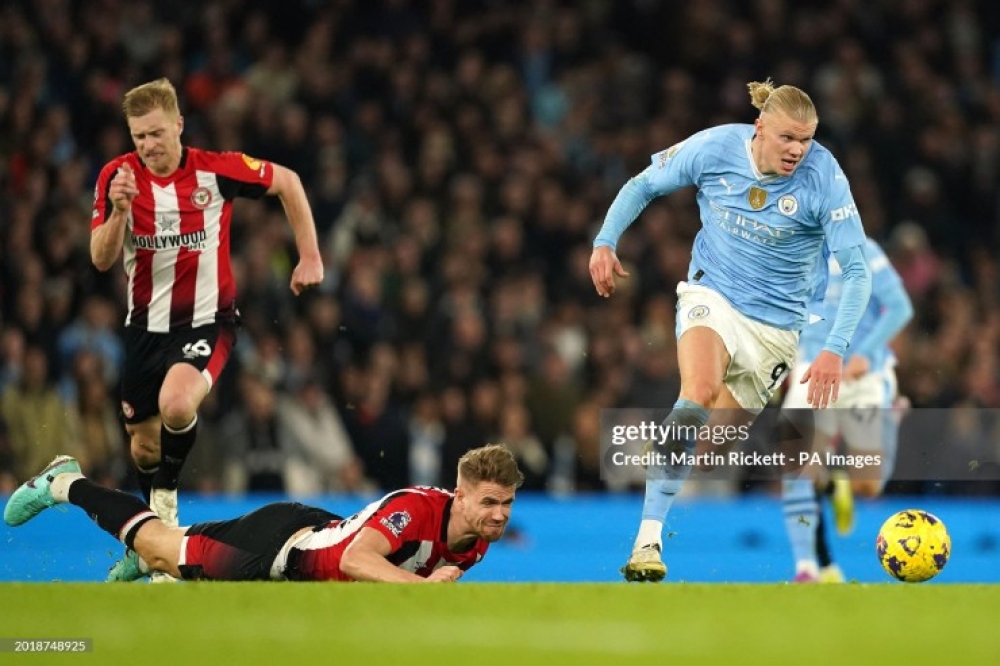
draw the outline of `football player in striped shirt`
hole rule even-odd
[[[91,258],[98,270],[109,270],[123,253],[128,282],[125,333],[126,360],[122,375],[121,406],[140,486],[148,503],[168,525],[177,525],[177,490],[179,474],[196,438],[197,410],[225,367],[235,342],[238,313],[229,245],[234,198],[279,197],[295,237],[299,260],[291,275],[290,288],[295,295],[322,282],[324,271],[311,210],[299,176],[283,166],[235,152],[215,152],[182,145],[184,122],[173,85],[161,78],[126,92],[122,106],[136,150],[112,159],[101,171],[96,184],[91,225]]]
[[[169,526],[135,495],[106,488],[83,477],[76,459],[60,455],[47,468],[18,488],[5,506],[4,521],[13,527],[24,524],[46,508],[69,502],[82,508],[100,527],[127,546],[126,558],[112,569],[109,581],[132,581],[157,571],[188,580],[378,581],[383,582],[454,582],[483,558],[491,544],[502,538],[509,520],[516,491],[524,479],[511,450],[499,445],[489,445],[468,451],[459,459],[455,491],[418,485],[392,492],[345,519],[321,509],[291,502],[272,503],[234,520],[199,523],[186,528]]]

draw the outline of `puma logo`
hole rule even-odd
[[[724,177],[720,177],[719,180],[721,184],[725,187],[727,191],[727,195],[731,195],[732,186],[728,184],[728,183]]]

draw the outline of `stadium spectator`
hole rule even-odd
[[[62,503],[76,504],[95,520],[96,524],[128,547],[128,557],[113,568],[109,580],[125,582],[143,577],[151,571],[162,571],[176,578],[239,581],[254,580],[424,582],[454,582],[483,559],[490,545],[503,537],[516,492],[524,479],[511,452],[501,446],[490,445],[469,450],[458,462],[456,490],[451,492],[437,488],[411,487],[392,492],[347,518],[295,503],[272,503],[237,519],[196,524],[186,528],[168,526],[147,505],[132,495],[101,487],[80,474],[80,467],[72,457],[60,456],[29,481],[18,488],[5,505],[4,519],[11,527],[24,524],[46,508]]]
[[[296,294],[323,281],[323,268],[308,200],[298,176],[285,167],[238,153],[218,153],[181,145],[184,122],[173,85],[164,78],[130,89],[124,96],[123,108],[136,150],[113,159],[103,167],[97,181],[92,220],[91,257],[98,270],[108,271],[124,250],[129,283],[129,310],[125,323],[125,366],[122,376],[122,408],[131,441],[131,452],[147,501],[168,525],[177,525],[177,490],[180,471],[196,439],[197,409],[220,376],[235,343],[238,315],[229,246],[233,199],[239,196],[257,198],[269,193],[280,198],[297,241],[300,260],[291,277],[290,288]]]
[[[596,292],[605,299],[615,293],[615,279],[628,277],[614,250],[621,235],[653,199],[690,185],[696,186],[703,225],[695,240],[686,282],[678,283],[677,352],[681,383],[679,398],[662,424],[666,427],[698,428],[750,424],[766,405],[793,363],[799,331],[807,324],[807,306],[819,281],[826,281],[826,255],[831,252],[842,269],[843,291],[831,330],[802,381],[808,382],[807,403],[818,410],[836,401],[842,372],[842,359],[870,296],[870,273],[865,261],[863,228],[845,176],[831,152],[813,141],[819,120],[809,95],[794,86],[775,87],[769,81],[748,84],[752,104],[761,111],[753,126],[732,124],[706,129],[652,156],[652,164],[626,183],[617,195],[595,240],[590,266]],[[650,464],[642,519],[632,554],[622,572],[629,581],[660,581],[667,572],[661,558],[663,523],[692,466],[670,461],[663,464]],[[694,452],[697,442],[675,434],[660,450]]]
[[[285,463],[285,489],[292,497],[314,495],[326,492],[363,492],[371,490],[370,484],[364,477],[364,468],[355,452],[342,420],[317,376],[309,375],[288,387],[278,398],[277,410],[278,434]]]
[[[29,344],[25,350],[20,378],[6,388],[0,397],[0,416],[6,425],[8,444],[13,455],[12,473],[16,479],[26,478],[30,473],[31,465],[40,466],[61,448],[72,447],[71,453],[79,455],[75,442],[79,442],[77,426],[76,411],[60,395],[56,386],[48,377],[49,358],[42,348]]]

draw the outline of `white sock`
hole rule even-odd
[[[805,572],[814,577],[818,577],[819,573],[819,568],[817,562],[814,560],[800,560],[796,562],[796,574]]]
[[[661,545],[663,522],[654,519],[646,518],[641,521],[639,531],[634,544],[634,549],[638,549],[644,546],[654,544]]]
[[[49,489],[52,496],[58,503],[66,503],[69,501],[68,496],[69,489],[73,482],[84,477],[81,473],[73,472],[57,474],[50,483]]]

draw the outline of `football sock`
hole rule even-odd
[[[195,442],[197,431],[198,420],[196,415],[193,421],[182,429],[174,430],[163,424],[161,431],[161,463],[152,483],[153,487],[171,490],[176,490],[178,486],[179,476],[185,461]]]
[[[826,567],[831,565],[833,561],[827,538],[826,522],[824,512],[820,502],[820,497],[817,490],[815,496],[817,500],[817,517],[815,535],[816,533],[816,558],[820,567]]]
[[[146,504],[150,503],[151,491],[154,477],[159,468],[159,466],[149,468],[136,467],[136,474],[139,487]]]
[[[676,496],[680,492],[684,481],[690,474],[691,466],[686,464],[671,464],[663,466],[652,465],[648,467],[641,526],[635,544],[636,548],[653,543],[660,544],[663,524]],[[698,404],[681,398],[675,404],[673,409],[663,422],[661,426],[682,425],[699,427],[705,425],[708,419],[708,410]],[[686,453],[694,453],[695,441],[684,441]],[[671,442],[667,442],[665,447],[655,447],[661,451],[668,450]]]
[[[50,493],[55,500],[60,503],[65,503],[69,501],[68,496],[68,492],[71,485],[78,479],[84,478],[82,474],[74,472],[57,474],[50,483],[49,489]]]
[[[104,530],[117,539],[123,542],[129,548],[133,548],[135,535],[141,525],[157,517],[146,504],[132,494],[106,488],[85,478],[72,480],[68,490],[68,501],[81,508]]]
[[[782,480],[782,501],[785,524],[797,570],[804,563],[812,563],[812,568],[816,569],[816,527],[819,509],[811,479],[787,477]]]

